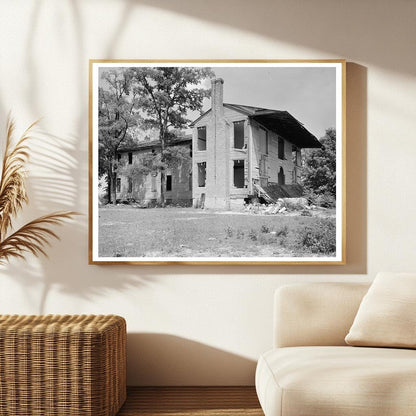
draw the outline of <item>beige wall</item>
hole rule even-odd
[[[3,127],[7,113],[11,108],[21,130],[34,119],[43,117],[42,126],[51,135],[33,143],[33,155],[30,170],[30,204],[24,219],[55,209],[76,209],[84,214],[75,223],[60,230],[62,240],[49,250],[50,260],[30,258],[27,262],[15,261],[0,270],[0,313],[117,313],[127,318],[129,332],[128,371],[130,384],[252,384],[255,362],[259,354],[272,345],[272,295],[275,288],[285,283],[323,281],[369,281],[380,270],[414,271],[416,239],[416,125],[415,108],[416,86],[416,58],[414,46],[416,35],[416,3],[411,0],[363,0],[342,1],[325,0],[243,1],[115,0],[59,1],[2,0],[0,4],[0,122]],[[87,266],[88,138],[88,58],[337,58],[348,59],[348,180],[347,224],[348,262],[347,266],[311,267],[302,266],[174,267]]]

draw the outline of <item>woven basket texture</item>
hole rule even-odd
[[[124,318],[113,315],[46,315],[42,316],[0,315],[0,416],[115,416],[126,399],[126,324]]]

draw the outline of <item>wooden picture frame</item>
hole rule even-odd
[[[89,264],[266,264],[340,265],[346,262],[345,223],[346,215],[345,156],[346,60],[90,60],[89,73]]]

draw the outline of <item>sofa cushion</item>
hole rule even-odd
[[[360,305],[353,323],[345,339],[347,344],[357,346],[394,347],[416,348],[416,274],[379,273],[364,297]]]
[[[416,412],[416,352],[412,350],[379,348],[354,348],[347,346],[295,347],[274,349],[262,355],[258,363],[256,373],[256,388],[260,403],[266,416],[378,416],[382,415],[401,416],[414,416]]]

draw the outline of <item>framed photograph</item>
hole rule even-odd
[[[294,61],[278,60],[188,61],[90,60],[89,161],[90,165],[89,264],[122,263],[145,264],[345,264],[345,60]]]

